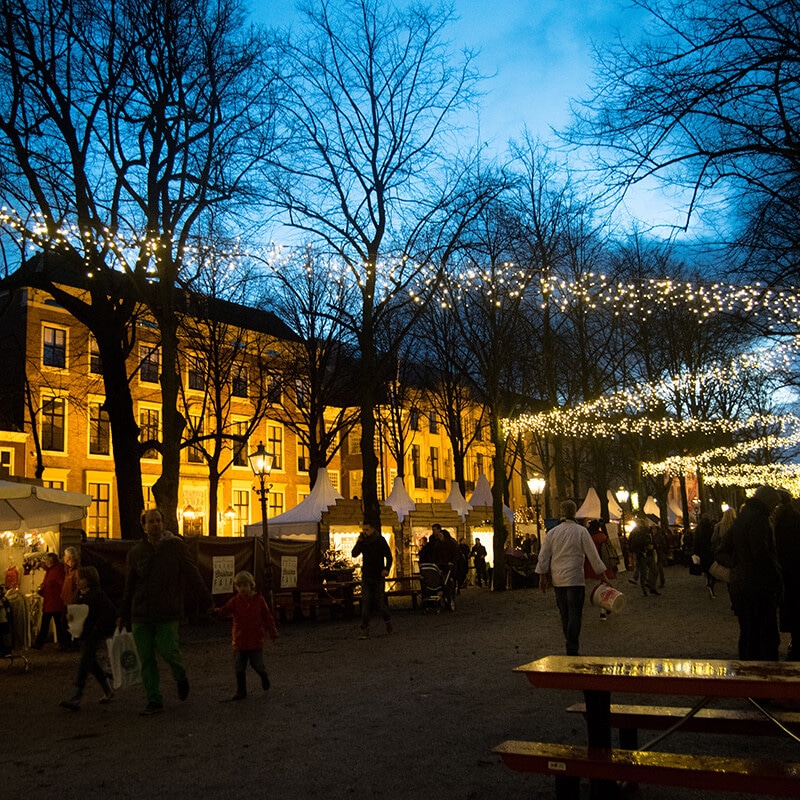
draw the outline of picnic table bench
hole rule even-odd
[[[406,576],[399,576],[386,579],[386,591],[387,599],[393,597],[411,597],[412,609],[416,610],[418,606],[418,601],[421,591],[421,586],[419,573]]]
[[[776,736],[785,735],[785,729],[800,736],[800,712],[768,709],[769,717],[763,711],[733,708],[701,708],[693,714],[690,707],[658,705],[628,705],[612,703],[610,707],[610,726],[619,731],[619,747],[635,750],[639,747],[638,731],[643,730],[657,731],[672,729],[678,722],[680,731],[713,734],[760,736]],[[586,703],[575,703],[567,708],[568,712],[586,715]]]
[[[558,800],[576,800],[580,795],[580,778],[589,778],[591,798],[612,798],[619,795],[619,781],[785,796],[800,796],[800,763],[776,759],[732,758],[710,755],[657,752],[649,749],[675,730],[722,733],[743,733],[748,725],[750,734],[783,732],[796,739],[798,714],[770,712],[759,699],[800,700],[800,664],[777,662],[560,656],[549,656],[517,668],[535,687],[582,690],[585,704],[569,708],[585,715],[587,727],[587,746],[509,740],[493,749],[512,770],[554,775]],[[638,706],[611,706],[611,692],[702,697],[695,706],[662,712],[662,707]],[[728,713],[723,709],[705,709],[714,698],[747,698],[763,721],[754,718]],[[649,728],[665,731],[642,749],[632,748],[639,729]],[[612,748],[612,727],[625,731],[625,747]]]

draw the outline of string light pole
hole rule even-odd
[[[528,480],[527,484],[534,501],[534,510],[536,521],[537,539],[540,551],[542,546],[541,535],[540,506],[541,497],[546,486],[546,482],[544,478],[540,477],[533,477]]]
[[[266,451],[263,442],[260,442],[256,450],[250,454],[248,458],[254,475],[259,479],[259,487],[254,488],[260,499],[262,519],[262,537],[265,561],[264,586],[267,602],[271,611],[273,608],[272,575],[272,566],[269,537],[268,518],[268,497],[272,484],[266,484],[274,464],[274,456]]]

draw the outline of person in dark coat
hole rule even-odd
[[[166,661],[176,682],[178,697],[183,701],[187,699],[190,688],[179,640],[179,623],[184,613],[184,588],[192,589],[206,609],[213,612],[214,601],[195,564],[184,541],[164,528],[164,516],[158,508],[152,508],[143,513],[142,522],[146,538],[132,547],[127,556],[127,570],[119,626],[131,626],[141,664],[142,683],[147,697],[147,704],[142,714],[147,716],[163,712],[163,703],[157,659],[158,654]]]
[[[779,611],[780,630],[790,634],[790,640],[787,661],[800,661],[800,581],[794,576],[800,576],[800,513],[795,506],[789,493],[784,490],[778,490],[781,497],[781,502],[776,509],[774,528],[776,555],[782,571],[784,592]]]
[[[710,573],[710,568],[714,560],[714,548],[712,543],[714,532],[714,525],[708,515],[703,514],[700,519],[695,529],[694,536],[694,554],[699,557],[701,570],[706,578],[706,586],[710,599],[716,598],[715,589],[716,580]]]
[[[729,541],[732,571],[730,592],[733,610],[738,619],[740,632],[738,646],[739,658],[743,660],[778,660],[780,639],[777,614],[783,591],[781,571],[778,563],[770,514],[780,501],[780,495],[773,487],[759,486],[752,497],[746,501],[730,530]],[[717,552],[718,561],[722,551]]]
[[[101,688],[103,695],[100,702],[108,702],[114,697],[106,672],[97,659],[98,651],[108,637],[112,635],[116,624],[117,611],[113,604],[101,587],[97,568],[90,566],[80,566],[77,571],[77,582],[78,590],[74,599],[76,605],[88,605],[88,611],[80,637],[80,658],[74,690],[70,697],[61,702],[60,706],[71,711],[78,711],[89,673],[94,675]]]
[[[370,618],[373,612],[380,614],[384,620],[387,634],[392,632],[392,624],[385,593],[385,580],[389,575],[393,562],[392,552],[386,540],[374,525],[364,521],[362,531],[352,551],[352,558],[362,557],[361,580],[362,595],[361,600],[361,614],[360,639],[369,639]]]
[[[482,586],[485,581],[488,585],[488,579],[486,565],[487,550],[480,540],[477,536],[471,552],[475,569],[476,581],[478,587]]]

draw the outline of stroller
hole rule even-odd
[[[421,586],[422,602],[422,608],[425,613],[432,611],[439,613],[442,607],[455,611],[456,582],[452,570],[445,573],[435,564],[422,562],[419,566],[419,574]]]

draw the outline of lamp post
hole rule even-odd
[[[260,499],[262,518],[262,534],[265,562],[265,593],[271,611],[273,607],[272,584],[272,571],[268,524],[268,494],[273,485],[266,483],[274,464],[274,456],[266,451],[261,441],[256,450],[248,456],[252,471],[259,480],[259,487],[255,489]]]
[[[621,485],[615,493],[615,496],[620,507],[620,524],[621,544],[623,548],[623,552],[625,557],[625,566],[630,568],[628,550],[627,533],[625,527],[625,506],[631,494]]]
[[[534,506],[536,521],[537,539],[540,551],[542,546],[541,537],[540,508],[541,496],[546,486],[546,482],[544,478],[540,477],[534,477],[527,481],[528,487],[534,500]]]

